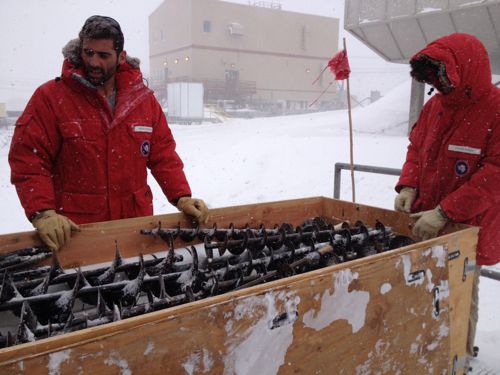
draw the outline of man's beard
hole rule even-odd
[[[101,68],[93,68],[86,66],[85,67],[85,78],[93,85],[97,87],[105,86],[104,85],[106,81],[107,81],[114,76],[116,72],[116,68],[106,71]],[[90,74],[94,72],[98,72],[102,74],[101,75],[96,77]]]

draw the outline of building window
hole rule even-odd
[[[203,24],[203,31],[207,33],[210,33],[211,31],[211,21],[205,20]]]
[[[225,86],[227,91],[229,92],[233,92],[238,89],[239,85],[239,71],[237,70],[232,69],[228,70],[225,70]]]
[[[240,71],[231,69],[232,70],[226,70],[225,72],[225,76],[226,82],[238,82],[239,80],[239,72]]]
[[[244,31],[243,27],[244,26],[239,23],[235,22],[232,22],[228,24],[227,29],[230,35],[235,36],[242,36],[244,35]]]
[[[310,32],[309,27],[305,25],[305,26],[302,27],[301,40],[301,46],[302,50],[306,51],[308,48],[309,41],[310,37]]]

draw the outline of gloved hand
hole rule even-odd
[[[395,210],[400,212],[411,213],[411,207],[416,197],[416,189],[409,187],[403,187],[395,198],[394,207]]]
[[[413,229],[413,234],[423,240],[426,240],[437,236],[440,230],[444,228],[448,220],[442,211],[439,205],[432,210],[424,211],[409,215],[410,217],[418,219]]]
[[[55,210],[45,210],[36,216],[32,221],[33,226],[36,228],[41,239],[51,250],[56,251],[65,244],[70,241],[71,231],[80,231],[80,228],[71,220],[65,216],[56,213]]]
[[[179,210],[188,215],[192,217],[200,224],[205,224],[208,220],[208,216],[209,212],[207,207],[205,203],[202,199],[198,199],[189,197],[181,197],[178,201],[176,206]]]
[[[348,229],[351,221],[347,220],[345,221],[344,221],[335,225],[334,225],[333,229],[336,231],[339,231],[346,228]]]

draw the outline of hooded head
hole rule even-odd
[[[445,95],[450,93],[455,88],[447,77],[445,65],[440,61],[435,60],[424,54],[422,54],[410,61],[411,70],[410,75],[416,80],[420,82],[429,84]]]
[[[477,101],[491,89],[491,69],[487,52],[481,41],[472,35],[461,33],[455,33],[435,40],[412,57],[410,63],[412,69],[411,74],[417,81],[429,83],[443,94],[441,99],[445,105],[464,105]]]

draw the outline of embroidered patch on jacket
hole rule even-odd
[[[467,161],[465,160],[458,160],[455,165],[455,171],[457,175],[462,176],[468,173],[469,169],[469,165]]]
[[[144,140],[146,141],[143,141],[140,147],[140,151],[143,156],[145,157],[149,155],[150,151],[150,142],[148,140]]]
[[[481,149],[479,148],[472,148],[474,147],[455,145],[449,144],[448,146],[448,150],[451,151],[466,153],[466,154],[479,155],[481,154]]]
[[[134,132],[142,132],[151,133],[153,132],[153,128],[150,126],[137,125],[133,127]]]

